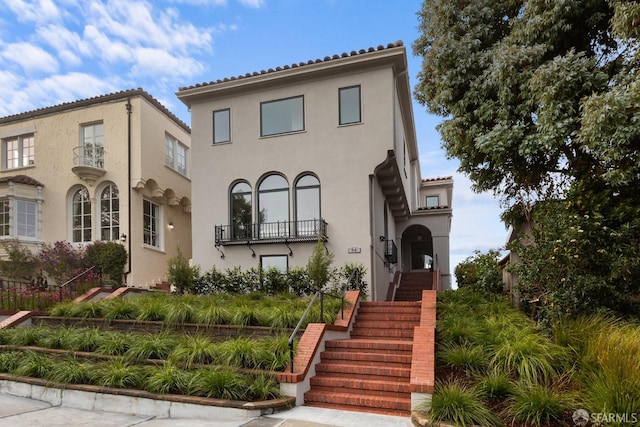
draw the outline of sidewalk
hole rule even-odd
[[[61,406],[53,406],[46,402],[0,393],[0,425],[10,427],[30,427],[34,426],[49,427],[156,427],[263,427],[411,427],[412,423],[409,418],[307,407],[296,407],[290,410],[257,418],[215,419],[203,419],[159,418],[144,416],[137,416],[114,412],[93,411]]]

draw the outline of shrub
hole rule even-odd
[[[49,278],[55,281],[56,284],[60,285],[75,275],[78,271],[86,266],[83,251],[75,248],[69,242],[57,241],[52,244],[45,243],[42,247],[37,257],[39,265]]]
[[[498,399],[502,400],[507,398],[513,394],[515,390],[515,386],[508,375],[502,372],[493,369],[477,380],[477,390],[485,397],[493,399]]]
[[[98,385],[109,387],[122,388],[128,388],[141,389],[147,376],[147,370],[143,367],[132,365],[121,359],[116,359],[111,361],[99,364],[95,370],[94,382]]]
[[[36,273],[37,265],[38,261],[32,252],[27,248],[14,241],[4,241],[0,243],[2,248],[6,253],[8,259],[0,262],[0,276],[11,279],[20,280],[31,280]]]
[[[94,367],[91,363],[83,362],[79,362],[73,358],[66,358],[55,362],[46,376],[49,380],[65,384],[92,384],[94,377]]]
[[[54,365],[52,360],[44,354],[28,351],[23,353],[17,367],[13,371],[14,375],[38,378],[45,378]]]
[[[197,267],[191,267],[187,258],[183,255],[179,246],[176,246],[176,255],[172,257],[168,260],[168,277],[170,282],[175,286],[178,293],[183,293],[192,289],[195,278],[199,276],[199,271]]]
[[[249,379],[248,393],[247,400],[266,400],[280,397],[280,391],[278,383],[272,376],[264,374],[259,374]]]
[[[499,419],[482,402],[480,393],[469,386],[465,385],[458,381],[452,381],[444,383],[437,383],[431,403],[431,407],[430,412],[432,421],[437,422],[452,422],[461,426],[471,426],[475,425],[491,427],[502,425]]]
[[[510,400],[506,413],[516,421],[520,421],[532,426],[551,425],[556,425],[561,424],[565,411],[576,408],[576,398],[572,394],[562,393],[544,384],[532,383],[527,384],[522,384],[518,386],[514,395]]]
[[[155,359],[166,360],[175,349],[178,344],[177,338],[164,332],[159,334],[148,334],[136,337],[125,355],[128,360],[139,361],[150,359]]]
[[[243,399],[246,395],[246,381],[239,374],[228,369],[203,369],[197,371],[192,378],[190,386],[194,393],[208,397],[223,399],[236,400]]]
[[[445,346],[439,350],[438,356],[445,364],[451,367],[463,370],[468,374],[479,371],[485,368],[487,363],[487,356],[484,350],[481,346],[464,343],[465,344],[453,344]]]
[[[153,393],[166,394],[170,393],[179,394],[189,394],[190,385],[193,375],[183,370],[171,363],[166,363],[162,366],[152,370],[145,384],[145,389]]]
[[[307,272],[313,286],[314,291],[321,291],[332,278],[331,264],[333,263],[334,255],[326,249],[324,242],[323,243],[320,239],[315,246],[312,254],[307,263]]]
[[[456,266],[454,272],[459,288],[470,287],[479,290],[495,293],[501,293],[503,289],[502,276],[498,261],[500,254],[499,250],[489,250],[486,254],[479,251],[475,251],[473,256],[467,258]]]
[[[86,262],[91,266],[97,266],[103,274],[113,281],[120,287],[123,282],[124,270],[128,256],[125,248],[121,243],[110,241],[108,242],[96,241],[86,247],[85,252]]]
[[[208,364],[213,363],[216,359],[217,353],[215,344],[208,338],[203,336],[196,336],[192,337],[186,336],[180,340],[178,344],[168,357],[172,361],[179,362],[190,368],[193,364]]]

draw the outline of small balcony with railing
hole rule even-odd
[[[398,261],[398,252],[397,247],[394,241],[392,240],[385,240],[385,253],[384,251],[385,261],[389,264],[396,264]]]
[[[327,224],[325,220],[321,219],[315,219],[311,220],[285,221],[262,223],[222,225],[215,226],[215,242],[216,246],[226,245],[271,243],[316,242],[319,240],[327,241],[328,237],[327,232]]]
[[[92,185],[100,178],[105,175],[106,171],[104,167],[104,147],[100,145],[86,145],[82,146],[76,147],[73,150],[73,165],[72,172],[90,185]]]

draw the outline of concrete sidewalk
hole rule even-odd
[[[55,406],[47,402],[0,393],[0,425],[8,427],[31,427],[35,426],[50,427],[127,427],[131,426],[144,427],[202,427],[206,426],[229,427],[408,427],[413,426],[409,418],[307,407],[296,407],[290,410],[256,418],[228,418],[218,417],[211,419],[160,418],[149,416],[125,415],[126,408],[114,408],[113,412],[80,409],[63,406]]]

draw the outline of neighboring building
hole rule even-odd
[[[178,244],[187,258],[191,256],[190,179],[190,128],[143,90],[136,89],[109,94],[0,118],[0,240],[14,240],[36,251],[41,244],[64,240],[79,246],[96,240],[121,242],[127,248],[129,256],[126,279],[127,285],[142,286],[163,280],[167,269],[167,259],[174,255]]]
[[[306,265],[319,235],[335,256],[334,264],[361,263],[366,267],[371,300],[385,299],[388,286],[396,271],[425,270],[432,266],[442,271],[443,288],[449,288],[449,238],[453,184],[451,178],[421,180],[405,46],[400,43],[252,73],[180,89],[176,95],[192,110],[193,260],[204,271],[214,266],[220,268],[277,267],[283,269]]]

